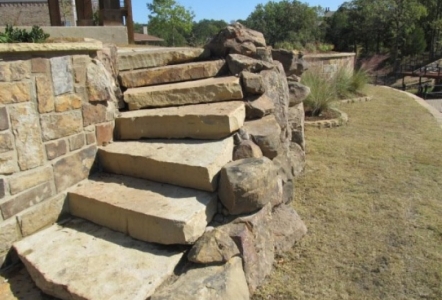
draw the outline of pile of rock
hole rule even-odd
[[[275,255],[288,250],[305,235],[307,228],[290,204],[294,196],[293,178],[302,172],[305,163],[302,101],[306,98],[310,90],[297,81],[293,81],[294,76],[300,76],[306,68],[304,61],[291,51],[268,49],[262,34],[236,23],[221,31],[206,47],[211,53],[212,57],[225,57],[230,72],[240,77],[246,104],[246,123],[234,136],[235,144],[233,161],[224,166],[221,170],[218,194],[221,205],[212,225],[190,250],[188,258],[192,263],[216,265],[224,264],[223,272],[237,263],[237,256],[241,257],[248,289],[251,295],[262,284],[265,278],[271,271]],[[195,292],[195,277],[204,276],[191,270],[170,286],[156,294],[153,299],[172,299],[175,295],[183,293],[183,287],[189,286],[188,294]],[[234,299],[241,299],[225,292]],[[236,289],[241,281],[236,281]],[[209,294],[211,289],[203,289]],[[288,85],[286,77],[291,78]]]

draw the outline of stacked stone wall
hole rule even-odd
[[[6,58],[0,59],[0,267],[3,262],[12,243],[37,231],[51,224],[68,212],[65,203],[67,189],[88,177],[94,166],[97,147],[109,143],[112,139],[116,102],[111,81],[112,76],[100,60],[104,55],[101,51],[90,53],[11,54]],[[99,79],[106,77],[105,84]]]
[[[355,53],[333,53],[329,54],[308,54],[303,56],[304,60],[308,62],[310,70],[313,70],[317,73],[323,73],[328,75],[331,77],[339,70],[343,68],[349,71],[349,72],[353,72],[355,65]]]

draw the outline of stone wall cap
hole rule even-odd
[[[326,58],[348,57],[353,57],[357,54],[356,53],[348,52],[342,52],[338,53],[320,53],[310,54],[306,54],[302,57],[305,59]]]
[[[97,51],[103,49],[103,43],[99,41],[93,39],[87,38],[82,41],[72,42],[64,42],[42,43],[0,43],[0,53],[11,53],[34,52],[66,52],[89,51]]]

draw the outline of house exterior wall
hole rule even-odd
[[[108,70],[112,57],[116,52],[116,47],[113,52],[108,49],[95,51],[49,53],[42,52],[18,54],[12,53],[0,53],[0,266],[8,264],[7,255],[13,243],[51,224],[68,212],[66,201],[68,189],[88,177],[94,168],[97,148],[112,141],[115,114],[117,110],[116,106],[115,85],[112,80],[113,76]]]
[[[48,7],[47,3],[43,2],[36,3],[0,3],[0,25],[4,26],[8,24],[15,26],[31,26],[35,25],[40,26],[50,26],[50,20]]]

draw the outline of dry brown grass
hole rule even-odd
[[[287,255],[278,259],[273,272],[267,283],[255,295],[253,299],[409,299],[442,299],[442,132],[428,112],[408,97],[393,91],[378,87],[371,87],[366,91],[375,99],[369,102],[340,105],[342,109],[350,115],[349,125],[335,129],[323,129],[307,128],[307,165],[305,174],[297,181],[297,192],[294,206],[310,230],[306,237]]]

